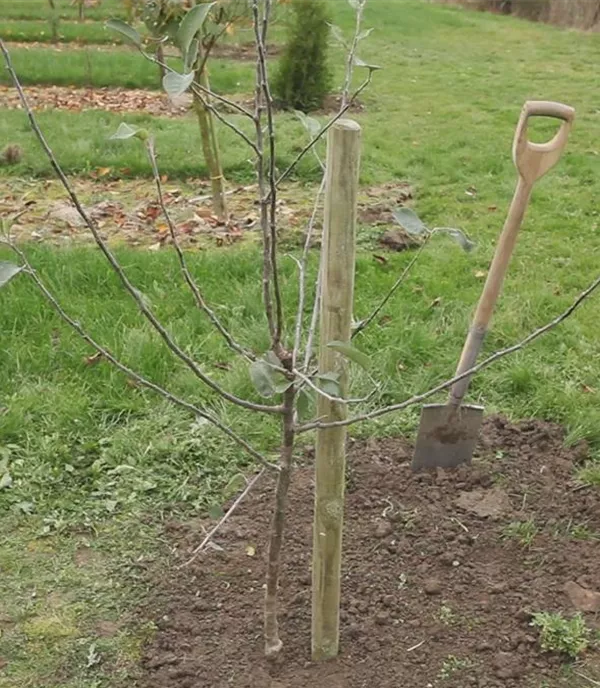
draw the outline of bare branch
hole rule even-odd
[[[324,423],[318,420],[301,426],[296,429],[297,434],[318,428],[327,428],[351,425],[361,421],[370,420],[393,412],[402,410],[412,405],[417,404],[436,394],[449,388],[457,382],[479,372],[499,359],[522,349],[537,338],[554,328],[571,315],[581,304],[587,298],[600,286],[600,277],[598,277],[582,292],[566,310],[544,326],[540,327],[516,344],[496,352],[481,362],[463,373],[452,378],[421,394],[411,397],[403,402],[380,408],[364,414],[336,422]]]
[[[114,366],[138,384],[151,390],[163,397],[172,403],[211,423],[224,433],[262,464],[271,469],[278,470],[278,467],[270,463],[267,459],[233,431],[225,425],[214,415],[205,409],[190,403],[178,397],[162,387],[144,377],[121,362],[106,348],[99,344],[88,334],[80,323],[69,316],[32,267],[23,251],[13,242],[0,240],[4,244],[10,248],[20,259],[27,272],[41,292],[61,318],[86,342]]]
[[[209,377],[188,354],[179,347],[170,334],[147,305],[143,296],[133,285],[125,273],[122,267],[102,237],[95,222],[87,213],[80,202],[47,142],[28,103],[21,85],[15,72],[8,52],[3,41],[0,39],[0,49],[4,56],[7,67],[34,132],[58,177],[82,219],[92,234],[96,244],[103,254],[142,313],[154,328],[174,355],[180,359],[202,382],[215,392],[230,402],[247,409],[269,413],[282,413],[281,406],[271,406],[252,402],[238,397],[223,388]]]
[[[304,371],[308,371],[311,360],[314,339],[316,335],[320,311],[321,292],[322,280],[322,265],[320,264],[318,269],[317,280],[315,286],[315,293],[312,313],[307,338],[305,352],[304,365],[303,367]]]
[[[258,150],[256,144],[248,135],[244,133],[242,129],[228,119],[216,108],[207,100],[205,92],[208,89],[203,89],[199,83],[195,82],[191,85],[191,89],[198,97],[204,108],[209,111],[221,122],[230,129],[238,136],[247,143],[248,146],[258,155]]]
[[[283,328],[283,308],[279,280],[277,248],[276,215],[277,193],[275,161],[276,155],[275,125],[273,111],[273,102],[269,82],[266,55],[266,42],[268,23],[271,7],[271,0],[266,0],[262,18],[262,28],[258,27],[260,19],[258,0],[253,0],[254,29],[257,52],[257,75],[260,79],[260,87],[263,93],[267,122],[267,130],[269,150],[269,163],[267,175],[269,190],[268,196],[260,201],[268,206],[268,224],[271,277],[275,310],[274,330],[272,334],[272,347],[279,355]]]
[[[225,340],[230,348],[250,361],[256,360],[256,356],[251,352],[245,349],[234,340],[232,336],[221,322],[215,312],[207,305],[199,288],[189,271],[185,257],[178,240],[175,227],[164,201],[163,190],[157,163],[153,139],[149,138],[146,143],[146,148],[151,165],[160,207],[166,220],[171,238],[176,252],[182,273],[195,299],[198,308],[204,312]]]
[[[372,322],[405,280],[424,250],[433,233],[429,233],[418,250],[389,291],[372,313],[365,319],[359,322],[352,333],[352,338],[368,327],[368,325]]]
[[[277,187],[286,179],[300,161],[315,145],[331,127],[345,114],[355,101],[358,96],[368,87],[372,80],[372,71],[370,68],[368,76],[355,92],[346,105],[342,107],[338,113],[331,119],[324,126],[319,132],[300,152],[288,167],[277,179],[275,183]]]
[[[198,89],[208,96],[225,104],[250,119],[254,119],[253,113],[234,101],[211,90],[199,84],[195,84]],[[140,52],[146,59],[167,71],[173,73],[179,73],[167,64],[159,60],[154,56],[141,49]]]
[[[193,550],[192,555],[186,562],[176,568],[181,569],[187,567],[201,554],[217,533],[228,520],[264,474],[265,468],[258,472],[247,484],[245,488],[239,495],[227,511],[219,521],[207,534],[201,543]]]
[[[295,327],[295,336],[293,354],[293,360],[294,366],[300,350],[301,345],[306,286],[306,267],[315,224],[320,202],[325,186],[325,177],[323,177],[315,199],[312,213],[309,221],[301,259],[298,263],[299,267],[299,293],[298,304]]]
[[[331,395],[323,390],[310,379],[310,377],[304,374],[295,368],[293,372],[300,380],[318,394],[331,402],[336,402],[350,404],[362,403],[367,401],[373,397],[377,393],[378,389],[377,387],[371,391],[368,395],[360,398],[347,398]]]
[[[359,0],[356,7],[355,29],[353,38],[347,57],[344,85],[342,91],[342,97],[341,104],[342,108],[347,104],[348,100],[349,92],[352,80],[355,54],[358,45],[363,13],[366,0]]]
[[[264,139],[262,122],[264,90],[262,85],[263,75],[260,52],[261,38],[259,25],[260,21],[258,0],[252,0],[253,25],[257,49],[255,99],[255,112],[254,117],[257,152],[256,171],[259,192],[260,220],[263,242],[263,274],[262,279],[264,307],[271,341],[275,340],[277,327],[273,309],[272,284],[273,267],[272,258],[268,203],[265,172]]]

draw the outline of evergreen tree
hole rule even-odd
[[[306,112],[322,107],[331,85],[331,74],[328,63],[328,46],[330,30],[326,5],[324,0],[293,0],[292,5],[293,14],[289,29],[288,39],[274,83],[274,95],[282,107],[299,110]]]

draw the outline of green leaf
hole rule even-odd
[[[465,252],[469,252],[473,250],[476,244],[466,236],[466,235],[462,230],[454,228],[435,228],[434,232],[441,232],[449,235]]]
[[[325,373],[327,374],[318,375],[316,378],[319,388],[328,395],[338,397],[342,397],[339,379],[339,374],[335,373]]]
[[[313,138],[317,136],[321,130],[321,124],[319,121],[312,117],[307,116],[306,114],[298,110],[294,110],[294,114],[300,121],[304,127]]]
[[[297,396],[296,409],[297,407],[298,416],[300,420],[305,420],[309,418],[313,399],[310,392],[304,389],[301,389]]]
[[[247,484],[246,480],[243,474],[237,473],[230,479],[226,486],[224,491],[228,496],[235,493],[240,492]]]
[[[134,137],[137,133],[139,129],[138,127],[133,127],[123,122],[122,122],[115,133],[109,137],[112,140],[125,140]]]
[[[0,261],[0,287],[5,285],[16,275],[23,270],[23,266],[21,266],[8,262],[4,261]]]
[[[279,359],[275,353],[271,350],[266,352],[263,358],[272,368],[279,369],[282,367]]]
[[[176,38],[176,42],[184,56],[187,55],[189,49],[192,41],[202,26],[207,17],[210,10],[216,3],[204,3],[196,5],[185,15],[179,27]]]
[[[217,504],[212,504],[208,509],[208,514],[210,518],[214,520],[218,520],[222,518],[224,514],[224,512],[221,506]]]
[[[105,27],[116,31],[125,37],[134,44],[139,47],[142,45],[142,39],[139,33],[135,29],[125,22],[119,19],[111,19],[105,22]]]
[[[284,378],[282,382],[277,382],[274,386],[275,392],[281,394],[285,392],[294,384],[293,381],[288,380]],[[282,375],[277,373],[275,374]]]
[[[194,38],[191,42],[189,47],[185,54],[184,65],[184,72],[188,72],[191,71],[197,59],[199,50],[199,43],[198,39]]]
[[[372,72],[373,71],[381,70],[382,68],[381,66],[367,63],[357,56],[355,56],[353,62],[356,67],[361,67],[366,68]]]
[[[251,378],[255,388],[261,396],[268,398],[273,396],[276,391],[275,385],[276,385],[274,377],[275,372],[270,364],[263,359],[258,359],[252,362],[249,368]]]
[[[417,215],[415,212],[408,208],[404,207],[401,207],[394,210],[392,214],[395,221],[411,236],[422,236],[430,233],[430,231]]]
[[[185,74],[180,74],[177,72],[168,72],[163,79],[163,87],[171,99],[176,98],[184,93],[192,83],[194,79],[194,73],[192,72]]]
[[[336,351],[349,360],[354,362],[366,370],[370,365],[370,360],[367,355],[357,349],[346,343],[338,341],[334,341],[327,344],[328,347]]]

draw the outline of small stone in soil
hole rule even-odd
[[[424,586],[424,590],[427,595],[437,595],[441,594],[441,584],[439,580],[435,578],[430,578],[425,581]]]
[[[392,530],[392,526],[389,521],[380,521],[377,525],[374,533],[376,538],[381,539],[386,537],[391,534]]]

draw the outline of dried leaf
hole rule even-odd
[[[245,551],[246,551],[246,555],[250,557],[254,557],[256,553],[256,551],[255,547],[251,545],[247,545]]]
[[[102,360],[103,356],[103,354],[99,352],[97,352],[89,356],[83,358],[85,365],[91,366],[96,364]]]

